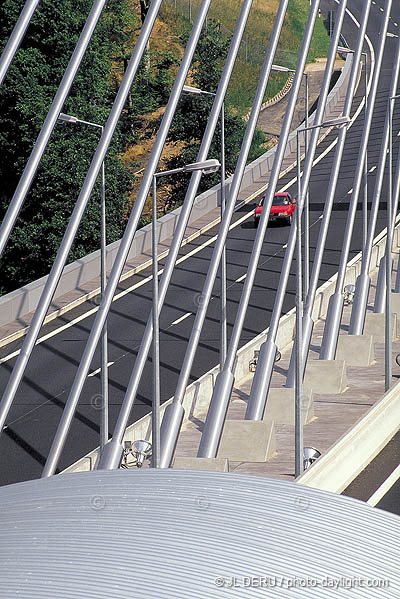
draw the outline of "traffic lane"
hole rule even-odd
[[[400,430],[392,438],[379,453],[341,494],[365,501],[368,501],[371,497],[392,473],[400,463]],[[382,507],[379,503],[376,507]]]
[[[239,237],[237,234],[237,229],[235,236],[235,249],[236,257],[238,254],[238,249],[237,244],[239,243],[241,247],[241,250],[238,255],[242,258],[245,254],[243,250],[243,240],[247,234],[247,239],[252,246],[252,240],[254,235],[254,231],[247,225],[242,225]],[[256,317],[252,313],[252,305],[251,305],[248,316],[248,321],[250,321],[250,325],[245,323],[244,334],[246,341],[249,337],[248,334],[249,330],[252,334],[260,331],[254,329],[254,324],[258,319],[258,310],[256,310]],[[234,319],[235,310],[236,306],[239,298],[235,301],[232,297],[232,301],[228,303],[228,313],[233,315],[229,319],[232,323]],[[277,231],[280,235],[283,231],[287,229],[286,227],[276,227],[270,226],[268,230],[267,238],[271,241],[271,232]],[[72,343],[73,341],[74,351],[71,353],[79,353],[77,351],[76,334],[72,332],[72,328],[69,333],[73,336]],[[150,299],[151,293],[146,294],[142,294],[142,299],[147,301],[148,305],[148,312],[150,309]],[[79,325],[79,327],[84,334],[87,335],[90,328],[86,325]],[[284,241],[287,236],[287,230],[283,238],[279,238],[278,241],[272,240],[275,245],[280,245],[282,241]],[[187,288],[189,283],[185,281],[183,286],[180,287],[179,292],[179,297],[182,298],[182,287]],[[188,269],[189,274],[200,271],[199,270],[198,260],[196,269]],[[275,274],[277,278],[280,272],[281,264],[279,264],[275,269]],[[180,347],[182,347],[182,352],[184,351],[185,343],[185,339],[180,339]],[[270,287],[270,291],[273,296],[275,284]],[[260,289],[260,285],[256,279],[256,285],[255,289]],[[266,319],[264,314],[262,317],[262,324],[265,324]],[[195,290],[197,293],[203,287],[199,285]],[[210,347],[204,347],[207,352],[209,357]],[[256,299],[255,306],[257,307],[261,303]],[[124,316],[124,311],[122,308],[120,316]],[[203,365],[204,361],[201,358],[200,362],[196,362]],[[208,256],[204,263],[208,264],[208,260],[210,256]],[[187,305],[180,308],[183,310],[187,309]],[[140,321],[144,328],[144,319]],[[247,265],[247,257],[245,261],[244,259],[244,264]],[[265,293],[261,290],[264,295],[264,301],[266,298]],[[214,339],[216,337],[214,334],[210,336]],[[136,327],[138,325],[137,318],[135,323]],[[257,328],[262,331],[263,326]],[[203,265],[203,271],[205,272],[204,264],[201,262]],[[208,248],[207,251],[211,252],[211,248]],[[135,337],[130,336],[130,341]],[[190,321],[188,320],[186,324],[188,326]],[[271,273],[268,274],[271,280]],[[173,302],[176,307],[176,300]],[[290,294],[290,284],[288,290]],[[126,332],[126,328],[124,326],[124,332]],[[139,340],[140,335],[138,335],[137,340]],[[56,347],[54,351],[59,351]],[[236,271],[234,276],[239,273]],[[112,313],[117,312],[113,309]],[[290,304],[286,307],[292,307]],[[213,305],[215,306],[218,304],[214,303]],[[114,358],[114,356],[110,356],[110,358]],[[331,262],[334,264],[335,260]],[[127,347],[123,349],[130,349]],[[269,299],[273,299],[271,296]],[[137,310],[133,311],[137,313]],[[121,356],[117,356],[118,359]],[[186,334],[188,335],[190,331]],[[257,292],[260,294],[260,291]],[[111,328],[114,329],[114,326]],[[132,308],[132,304],[130,307]],[[336,241],[337,244],[337,238]],[[265,307],[265,301],[264,304]]]
[[[30,395],[30,403],[36,403],[35,393],[39,394],[39,402],[59,393],[70,386],[95,317],[94,315],[36,347],[28,364],[27,373],[22,385],[22,396]],[[139,346],[151,308],[152,287],[150,281],[135,293],[113,303],[108,319],[109,339],[109,360],[114,361]],[[187,269],[184,263],[180,265],[180,276],[185,272],[189,274],[182,283],[171,307],[167,302],[161,314],[161,327],[167,326],[183,313],[194,310],[204,283],[198,276],[193,277],[193,273],[206,275],[208,264],[213,249],[209,247],[203,250],[206,254],[205,260],[195,256],[190,258],[191,266]],[[0,380],[3,390],[7,382],[10,372],[15,363],[16,358],[0,366]],[[95,369],[101,364],[98,350],[93,360],[91,370]],[[254,229],[247,229],[247,240],[251,245],[254,234]],[[54,361],[58,359],[63,361],[66,369],[64,373]],[[35,389],[34,378],[43,383]],[[237,249],[237,240],[232,251],[228,242],[228,253]],[[245,249],[241,246],[240,257],[245,256]],[[21,415],[12,413],[11,419]],[[49,371],[58,375],[49,377]],[[236,277],[237,266],[233,265]],[[246,258],[242,264],[246,266]],[[24,398],[20,403],[25,404]],[[171,308],[174,312],[170,316]]]
[[[7,434],[2,436],[0,443],[8,462],[15,463],[16,452],[19,453],[18,471],[14,468],[8,469],[5,478],[2,473],[2,483],[33,478],[39,476],[43,465],[43,456],[47,455],[50,445],[49,441],[58,424],[66,394],[60,397],[58,402],[49,402],[39,410],[34,411],[12,426]],[[86,384],[60,464],[62,469],[98,444],[99,405],[95,400],[99,391],[99,377],[94,377],[92,381]],[[181,323],[172,331],[161,333],[161,374],[163,399],[170,397],[174,391],[192,323],[190,319]],[[274,264],[267,269],[261,268],[257,274],[255,288],[242,335],[241,344],[254,337],[258,328],[268,324],[270,312],[269,300],[274,298],[274,284],[266,290],[265,279],[271,280],[271,271],[278,277],[281,266],[282,256],[276,256]],[[212,365],[218,362],[219,307],[215,296],[207,315],[204,334],[201,340],[192,372],[191,381],[197,378]],[[125,359],[118,361],[109,369],[110,379],[110,404],[111,428],[113,427],[128,381],[135,351]],[[132,416],[135,420],[151,410],[151,358],[146,364]],[[284,311],[291,308],[294,302],[295,275],[292,271],[285,300]],[[228,319],[232,324],[236,312],[239,295],[235,289],[236,299],[231,292],[228,304]],[[335,259],[332,263],[324,264],[323,270],[328,273],[335,269]],[[43,435],[43,426],[45,422],[47,435]]]
[[[67,395],[66,390],[55,393],[35,384],[28,369],[17,398],[17,405],[10,414],[8,432],[0,438],[0,445],[7,455],[12,454],[15,458],[19,453],[17,463],[24,464],[19,469],[18,480],[39,476],[43,465],[43,460],[40,456],[46,455],[50,447],[50,441],[57,427]],[[41,360],[36,352],[29,366],[38,380],[42,380],[45,386],[50,379],[63,386],[67,383],[62,378],[69,374],[73,380],[78,360],[83,348],[91,323],[86,321],[84,325],[79,324],[79,341],[73,327],[62,333],[67,339],[56,337],[34,349],[44,353]],[[98,444],[98,402],[100,387],[100,378],[98,374],[86,382],[70,435],[60,466],[64,467]],[[111,403],[110,410],[111,430],[117,416],[118,408],[123,398],[136,352],[131,350],[124,356],[116,356],[110,351],[109,359],[116,361],[109,370]],[[173,364],[165,364],[162,358],[163,399],[167,399],[173,393],[179,371],[179,367],[190,331],[180,332],[171,331],[164,337],[162,332],[162,348],[168,346],[168,354],[172,353],[175,359]],[[151,360],[149,360],[142,378],[133,417],[135,421],[150,410],[151,386]],[[205,347],[207,352],[207,361],[203,367],[205,372],[219,360],[213,356],[213,348],[202,343],[201,348]],[[13,474],[11,478],[9,468],[2,479],[2,483],[15,481],[15,468],[12,468]],[[151,293],[144,290],[140,299],[150,304]],[[129,298],[130,309],[136,313],[132,298]],[[32,457],[27,460],[27,453],[34,457],[36,469],[32,466]],[[184,297],[181,286],[178,296],[181,303]],[[123,308],[118,311],[118,316],[127,317]],[[180,303],[180,310],[187,310],[188,304]],[[112,335],[109,342],[112,349],[115,345],[115,341]],[[93,360],[92,368],[97,366],[99,358]],[[126,339],[126,322],[123,327],[124,339]],[[21,417],[20,409],[29,412]],[[144,331],[145,318],[140,319]],[[29,405],[26,407],[25,397],[29,398]],[[113,306],[112,315],[115,316],[116,311]],[[130,342],[134,336],[130,336],[126,341]],[[54,363],[55,358],[62,361]],[[195,291],[200,291],[200,284]],[[189,294],[189,302],[193,301]],[[139,319],[135,318],[135,326]],[[133,319],[129,316],[128,323]],[[115,325],[110,329],[115,331]],[[43,369],[38,373],[38,367]]]
[[[397,481],[386,494],[382,499],[376,506],[378,508],[395,514],[400,515],[400,478]]]

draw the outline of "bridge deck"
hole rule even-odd
[[[347,389],[340,394],[314,394],[314,419],[304,426],[304,445],[316,447],[324,453],[362,417],[382,396],[384,392],[384,343],[374,342],[375,361],[368,367],[347,367]],[[276,455],[269,461],[263,463],[237,462],[229,461],[229,470],[235,472],[293,480],[294,476],[294,425],[275,424]],[[237,382],[232,395],[227,419],[243,419],[254,375],[250,374]],[[181,433],[176,452],[176,456],[195,457],[204,423],[205,417],[193,420],[185,432]],[[281,360],[276,364],[270,388],[279,388],[284,386],[292,347],[292,343],[283,350]],[[318,359],[325,319],[320,319],[315,323],[309,359]],[[372,282],[370,290],[368,311],[372,311],[378,271],[377,268],[371,275]],[[340,334],[346,336],[351,312],[351,306],[345,306]],[[393,341],[394,380],[400,376],[396,369],[395,357],[400,351],[400,341]],[[396,276],[393,271],[393,284]]]

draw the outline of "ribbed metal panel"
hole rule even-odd
[[[0,595],[3,599],[108,598],[141,599],[262,597],[374,599],[400,597],[400,518],[352,499],[278,480],[227,473],[174,470],[144,470],[140,471],[107,471],[64,475],[0,488]],[[346,589],[322,586],[327,577],[339,580],[343,577],[389,581],[387,588],[354,587]],[[225,578],[227,584],[233,581],[236,586],[217,586],[216,579]],[[270,577],[272,587],[258,586],[265,584],[259,577]],[[286,588],[297,579],[296,588]]]

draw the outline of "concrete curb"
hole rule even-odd
[[[303,474],[295,482],[307,486],[337,493],[341,493],[380,452],[400,428],[400,380],[356,423],[348,433],[343,436]]]
[[[272,98],[267,101],[261,105],[260,111],[262,111],[269,107],[274,105],[283,99],[290,91],[292,87],[294,79],[294,74],[290,73],[288,78],[283,88]],[[248,122],[251,113],[251,109],[244,117],[243,120],[246,122]]]
[[[69,304],[53,312],[46,317],[45,324],[98,294],[100,290],[100,283],[90,292],[84,292],[84,286],[90,281],[98,281],[100,251],[98,250],[66,266],[58,284],[53,300],[61,297],[74,290],[83,289],[82,296]],[[0,298],[0,326],[23,319],[22,317],[35,309],[47,279],[46,276]],[[241,186],[242,190],[253,184],[271,170],[276,150],[276,146],[246,167]],[[220,186],[216,185],[200,195],[195,199],[189,222],[190,226],[219,205],[220,199]],[[351,58],[349,55],[338,81],[328,96],[325,114],[326,117],[334,111],[345,96],[351,68]],[[127,262],[151,249],[151,224],[137,231],[128,256]],[[181,208],[179,208],[159,219],[159,244],[171,237],[174,233]],[[119,247],[120,240],[107,246],[107,270],[111,269]],[[144,264],[122,273],[121,281],[148,267],[151,262],[148,261]],[[296,130],[289,137],[285,154],[289,155],[296,150]],[[28,327],[26,326],[1,341],[0,346],[24,335]],[[186,243],[200,235],[219,222],[219,218],[187,238]],[[266,189],[266,184],[246,198],[246,203],[251,201]],[[293,163],[281,173],[280,177],[284,176],[297,165]],[[226,180],[226,192],[228,194],[233,177]],[[329,133],[329,128],[319,139],[320,144]],[[314,117],[310,116],[310,125]]]

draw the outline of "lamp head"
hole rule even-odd
[[[197,162],[188,164],[183,167],[183,172],[188,172],[201,171],[206,174],[214,173],[218,171],[220,167],[220,162],[216,159],[210,159],[201,162]]]
[[[68,122],[72,124],[76,124],[78,121],[79,120],[75,117],[64,113],[60,113],[58,117],[58,120],[61,121]]]
[[[351,304],[353,302],[356,289],[355,285],[351,284],[345,286],[344,291],[344,299],[347,304]]]
[[[133,443],[133,446],[137,462],[136,464],[138,468],[142,467],[144,460],[150,452],[152,448],[152,444],[147,441],[143,440],[138,440]]]
[[[305,470],[321,456],[321,452],[317,449],[312,447],[304,447],[303,450],[303,462],[304,470]]]

